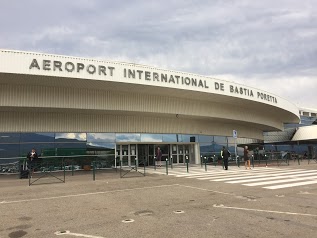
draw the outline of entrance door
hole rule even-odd
[[[189,163],[191,163],[195,164],[194,149],[194,145],[192,144],[171,144],[170,147],[170,151],[171,151],[170,155],[172,159],[173,163],[178,164],[186,164],[186,158],[190,159],[189,160]]]
[[[137,146],[136,144],[122,144],[124,145],[117,144],[116,148],[117,154],[118,159],[120,159],[122,163],[121,164],[123,166],[127,166],[132,167],[130,166],[135,166],[135,159],[137,155],[137,150],[136,152]],[[120,165],[120,161],[118,161],[119,165]]]

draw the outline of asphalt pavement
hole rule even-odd
[[[29,186],[27,179],[19,179],[13,175],[0,175],[0,238],[7,237],[13,238],[22,237],[92,237],[218,237],[310,237],[317,237],[317,183],[314,178],[310,184],[274,189],[265,189],[267,185],[247,186],[242,183],[229,183],[238,179],[245,180],[244,175],[256,179],[256,183],[268,181],[267,173],[275,177],[275,168],[279,174],[287,173],[286,178],[292,181],[303,176],[301,171],[314,174],[317,169],[317,163],[307,165],[271,166],[273,172],[254,169],[247,173],[243,168],[239,169],[231,166],[227,172],[218,167],[208,166],[208,172],[204,171],[204,167],[194,166],[189,168],[189,176],[177,176],[183,174],[187,174],[186,167],[179,168],[170,169],[167,177],[165,167],[155,169],[147,167],[145,176],[133,170],[120,179],[120,173],[113,170],[98,171],[94,180],[91,172],[75,172],[74,177],[67,171],[65,183],[51,176],[47,176],[35,181],[41,174],[35,174],[32,179],[33,184]],[[63,180],[63,173],[53,174]],[[208,173],[208,179],[203,173]]]

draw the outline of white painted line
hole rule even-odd
[[[210,176],[206,176],[203,178],[196,178],[199,180],[218,179],[227,179],[222,181],[231,180],[244,179],[249,177],[253,178],[258,177],[265,177],[268,175],[276,174],[278,172],[274,171],[270,171],[260,172],[256,171],[256,172],[248,170],[249,171],[243,172],[245,173],[233,174],[229,174],[222,176],[216,176],[218,175]],[[285,174],[284,172],[283,174]],[[217,180],[213,180],[215,181]]]
[[[269,173],[273,173],[285,171],[285,170],[283,170],[274,171],[265,169],[264,170],[260,169],[244,170],[246,169],[239,169],[235,170],[224,170],[213,172],[215,171],[210,171],[193,174],[189,173],[181,173],[183,174],[176,176],[179,177],[189,177],[187,178],[202,177],[208,175],[215,177],[223,178],[225,176],[216,176],[219,175],[223,175],[228,176],[228,177],[233,175],[238,176],[244,176],[242,175],[253,173],[251,174]],[[287,171],[287,172],[296,171],[300,171],[298,170],[286,170]]]
[[[310,177],[298,178],[282,179],[283,180],[269,181],[259,182],[247,184],[243,184],[243,185],[248,186],[256,186],[272,184],[277,184],[281,183],[279,184],[290,182],[305,180],[317,179],[317,176],[312,176]]]
[[[56,199],[65,198],[77,197],[84,196],[94,195],[105,194],[109,193],[122,192],[131,191],[148,189],[161,188],[166,187],[179,186],[179,184],[173,184],[171,185],[164,185],[148,187],[135,188],[129,189],[116,190],[100,192],[89,193],[79,194],[67,195],[61,196],[49,197],[30,199],[21,200],[9,201],[2,201],[0,204],[6,204],[19,203],[35,201],[46,200]]]
[[[316,193],[311,193],[306,191],[302,192],[304,191],[299,191],[301,192],[296,194],[307,195],[317,195]]]
[[[297,171],[295,172],[286,172],[269,174],[257,175],[253,175],[241,177],[242,176],[238,177],[238,176],[230,178],[225,178],[221,179],[211,180],[212,181],[227,181],[240,179],[255,178],[263,177],[272,176],[273,179],[273,176],[287,175],[294,174],[306,173],[308,171]]]
[[[308,181],[296,183],[288,184],[281,185],[277,185],[265,187],[262,188],[271,189],[275,189],[286,188],[300,186],[304,185],[317,184],[317,180],[313,180],[315,181]]]
[[[178,186],[189,188],[195,189],[203,191],[214,192],[214,193],[223,194],[227,195],[236,196],[235,194],[223,192],[218,191],[214,190],[206,189],[192,186],[182,185],[179,184]]]
[[[309,176],[316,175],[317,173],[317,172],[315,172],[313,173],[297,174],[285,175],[269,177],[258,178],[254,179],[249,179],[234,181],[226,182],[229,183],[233,184],[237,183],[252,182],[253,182],[269,180],[281,179],[286,178],[303,177],[307,177],[308,180]]]
[[[183,177],[192,178],[204,176],[208,175],[213,176],[218,175],[227,174],[229,173],[223,172],[211,172],[207,171],[209,172],[205,172],[197,174],[189,174],[177,175],[177,177]],[[228,172],[233,174],[237,172],[230,171],[232,172]]]
[[[262,212],[271,213],[284,214],[291,215],[308,216],[313,217],[317,217],[317,215],[313,214],[308,214],[289,212],[278,211],[266,210],[255,209],[245,208],[235,207],[231,207],[225,206],[221,204],[221,205],[214,204],[213,207],[217,208],[228,209],[240,210],[251,211]]]
[[[80,237],[95,238],[106,238],[104,237],[98,236],[88,235],[77,233],[73,233],[69,231],[57,231],[59,232],[55,232],[54,234],[59,236],[60,235],[67,235]]]

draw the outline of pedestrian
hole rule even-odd
[[[158,145],[156,152],[156,154],[157,166],[161,167],[161,164],[162,152],[159,146]]]
[[[221,156],[224,162],[224,166],[225,170],[228,170],[228,160],[231,154],[230,153],[226,148],[224,145],[223,148],[221,152]]]
[[[248,146],[245,146],[244,151],[244,157],[245,165],[245,169],[251,169],[250,165],[250,161],[249,154]]]
[[[32,178],[34,172],[34,168],[36,164],[36,160],[38,159],[38,155],[35,149],[33,148],[27,155],[28,161],[28,165],[29,169],[31,172],[30,177]]]

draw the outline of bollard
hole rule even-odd
[[[156,171],[156,157],[154,157],[154,168]]]
[[[240,169],[240,158],[237,154],[236,158],[237,156],[237,164]]]
[[[217,164],[217,163],[215,154],[214,156],[213,154],[213,161],[215,168]]]
[[[171,161],[170,160],[171,168],[172,170],[173,168],[173,159],[172,155],[170,159]]]
[[[254,155],[252,155],[252,166],[254,169]]]
[[[188,162],[189,164],[188,156],[186,156],[186,160],[187,168],[187,174],[189,171],[189,166]]]
[[[168,175],[168,158],[166,158],[166,175]]]
[[[138,171],[138,160],[136,156],[135,161],[135,170]]]
[[[203,167],[203,163],[202,154],[200,157],[201,167]]]
[[[204,159],[205,167],[205,171],[207,171],[207,159],[205,155]]]

